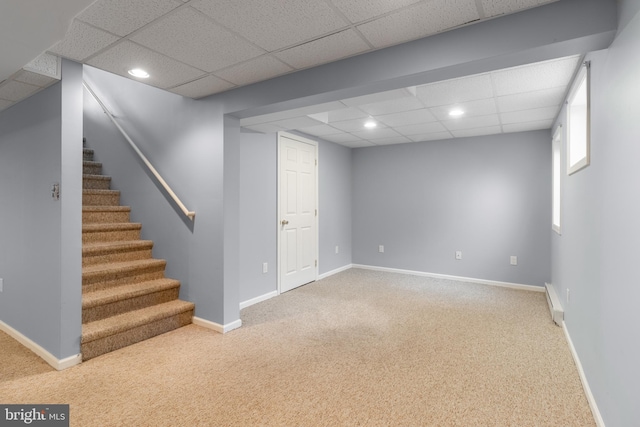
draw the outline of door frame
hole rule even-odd
[[[318,281],[319,255],[319,218],[320,214],[319,203],[318,156],[319,158],[318,142],[314,140],[287,132],[277,132],[277,178],[276,182],[277,212],[277,222],[276,226],[277,234],[277,252],[276,256],[277,270],[277,295],[281,294],[281,233],[280,229],[281,217],[281,197],[280,192],[281,168],[281,148],[282,142],[281,138],[285,137],[309,144],[315,147],[315,156],[316,160],[315,175],[315,205],[317,213],[315,216],[315,242],[316,264],[314,268],[314,281]]]

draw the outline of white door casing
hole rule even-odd
[[[279,294],[316,280],[317,276],[318,231],[317,220],[317,142],[291,134],[280,132],[278,136],[278,168],[279,172],[278,187],[278,208],[279,212],[278,237],[279,272],[278,277]]]

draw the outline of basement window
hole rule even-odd
[[[580,170],[589,165],[590,159],[590,62],[585,62],[581,68],[575,80],[574,85],[567,100],[567,159],[568,161],[567,172],[570,175]]]
[[[556,233],[561,234],[561,230],[560,226],[561,220],[561,211],[560,207],[561,197],[561,164],[562,142],[562,127],[558,126],[553,138],[552,145],[552,180],[553,184],[552,193],[552,228]]]

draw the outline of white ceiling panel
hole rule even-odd
[[[14,80],[9,80],[0,85],[0,99],[8,101],[18,101],[23,99],[31,95],[40,90],[40,87],[24,83],[19,82]]]
[[[572,78],[578,66],[580,57],[575,56],[559,60],[548,61],[497,71],[492,73],[492,77],[495,85],[497,96],[501,96],[548,89],[565,86]]]
[[[362,110],[371,115],[382,115],[407,111],[420,109],[424,107],[421,101],[414,96],[408,96],[406,97],[398,98],[384,101],[361,105],[358,107]]]
[[[61,76],[60,71],[60,67],[61,61],[59,57],[55,55],[47,53],[43,53],[27,64],[24,69],[38,73],[50,76],[60,81]]]
[[[349,108],[344,108],[336,110],[330,111],[328,113],[329,124],[330,123],[347,120],[349,120],[368,117],[368,115],[360,110],[355,108],[347,107]]]
[[[110,0],[108,1],[97,1],[92,5],[80,14],[78,18],[83,21],[122,37],[127,35],[158,18],[164,15],[182,4],[181,2],[173,0]]]
[[[366,129],[364,125],[368,118],[363,119],[358,119],[342,121],[331,123],[330,125],[342,131],[347,132],[356,132],[361,131]],[[377,129],[385,128],[384,124],[378,123],[376,130]]]
[[[393,128],[402,135],[411,137],[413,135],[433,133],[440,132],[445,132],[446,128],[442,124],[438,122],[434,122],[430,123],[424,123],[404,126],[400,126]]]
[[[535,109],[515,111],[513,112],[503,113],[500,115],[501,121],[504,124],[522,123],[523,122],[533,121],[550,120],[555,118],[559,110],[560,109],[557,106],[547,107]]]
[[[204,75],[201,71],[126,40],[112,47],[88,61],[88,64],[113,73],[128,77],[128,70],[135,68],[142,68],[150,71],[151,76],[142,82],[161,88],[170,88],[196,79]]]
[[[93,27],[77,20],[74,20],[67,33],[64,39],[53,46],[49,51],[58,55],[78,61],[83,61],[87,58],[119,40],[119,38],[102,30]]]
[[[504,133],[521,132],[546,129],[550,129],[553,123],[553,120],[545,120],[541,121],[538,121],[522,123],[512,124],[506,124],[502,126]]]
[[[500,125],[500,121],[497,114],[490,115],[473,117],[460,117],[455,119],[444,121],[442,122],[447,129],[451,131],[457,130],[477,128],[496,126]]]
[[[500,112],[506,112],[530,109],[561,105],[565,97],[566,87],[562,86],[557,88],[550,89],[516,94],[497,97],[497,101]]]
[[[299,130],[310,135],[319,136],[323,137],[329,135],[343,135],[342,131],[339,130],[331,126],[324,124],[320,125],[300,128]]]
[[[373,139],[369,141],[372,142],[377,145],[388,145],[405,143],[409,143],[413,142],[408,137],[403,136],[399,136],[395,137],[378,139]]]
[[[373,141],[380,139],[395,138],[401,136],[394,129],[387,128],[375,127],[377,128],[360,130],[360,131],[351,132],[351,134],[358,137],[362,139]]]
[[[457,138],[465,137],[480,136],[498,134],[502,132],[501,126],[491,126],[489,127],[478,128],[470,129],[457,130],[450,132]]]
[[[131,40],[197,68],[210,72],[230,66],[264,54],[265,52],[216,24],[202,14],[190,8],[183,8],[150,26],[133,36]]]
[[[241,126],[272,122],[285,119],[298,117],[306,115],[320,113],[344,108],[344,104],[338,101],[329,102],[296,109],[283,111],[256,116],[241,119],[240,122]]]
[[[292,68],[273,57],[269,55],[263,55],[240,64],[235,65],[215,73],[217,76],[222,78],[237,85],[245,85],[275,77],[289,72],[293,70]]]
[[[207,76],[205,77],[170,89],[171,92],[187,97],[196,99],[211,94],[220,92],[234,87],[234,85],[230,83],[213,76]]]
[[[344,104],[348,106],[357,106],[374,103],[382,102],[390,100],[412,96],[411,92],[405,88],[375,93],[347,99],[340,101]]]
[[[409,125],[432,122],[436,120],[434,116],[426,109],[421,109],[391,114],[377,116],[374,118],[388,126],[393,127]]]
[[[356,148],[371,147],[376,145],[368,141],[362,140],[358,141],[348,142],[346,142],[340,144],[350,148]]]
[[[461,109],[464,113],[464,117],[469,117],[493,114],[497,113],[497,111],[495,99],[491,98],[479,100],[464,102],[451,105],[430,108],[430,110],[438,120],[451,120],[450,112],[455,109]]]
[[[354,135],[347,133],[339,133],[341,134],[327,135],[321,137],[321,138],[328,141],[336,143],[341,143],[339,144],[350,142],[356,142],[363,141],[362,139]]]
[[[353,23],[357,23],[378,16],[391,12],[403,7],[419,2],[420,0],[396,0],[392,1],[386,0],[331,0],[334,5]]]
[[[33,85],[41,87],[46,87],[58,80],[48,76],[40,74],[25,70],[21,70],[14,78],[16,81]]]
[[[553,2],[558,0],[486,0],[482,0],[482,6],[487,17],[491,17],[503,14],[507,14]]]
[[[266,50],[272,51],[315,39],[345,27],[348,23],[331,7],[323,1],[311,0],[199,0],[189,4],[200,10],[221,24]]]
[[[423,85],[417,87],[417,97],[428,107],[443,106],[476,100],[490,98],[494,96],[490,74],[481,74],[472,76]]]
[[[268,123],[264,123],[262,124],[258,124],[247,126],[243,126],[246,128],[257,132],[264,133],[273,133],[287,130],[280,127],[279,126]]]
[[[454,138],[450,132],[445,131],[445,132],[426,133],[422,134],[417,134],[408,137],[414,142],[419,142],[432,141],[450,139]]]
[[[353,30],[351,29],[324,37],[275,53],[278,58],[288,64],[297,69],[302,69],[334,61],[361,53],[370,49],[364,40]]]
[[[423,37],[480,19],[476,5],[475,0],[433,0],[417,4],[361,25],[357,27],[367,39],[377,48],[393,45]]]
[[[289,118],[277,121],[271,123],[288,130],[308,127],[321,125],[323,123],[307,116],[301,116],[299,117]]]
[[[6,100],[0,99],[0,111],[1,111],[8,108],[12,105],[14,104],[14,102]]]

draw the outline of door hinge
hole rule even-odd
[[[315,267],[319,266],[318,265],[318,261],[316,259],[315,261]]]
[[[317,217],[318,216],[318,212],[316,208],[315,210],[315,216]]]
[[[318,161],[316,158],[315,160],[315,164],[317,167],[318,163]]]

